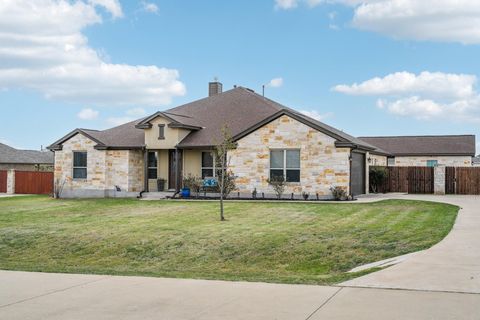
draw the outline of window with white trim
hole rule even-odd
[[[87,152],[83,151],[74,151],[73,154],[73,178],[76,179],[86,179],[87,177]]]
[[[148,174],[148,179],[157,179],[158,175],[158,156],[156,151],[149,151],[148,154],[148,160],[147,158],[148,164],[148,170],[147,168]]]
[[[206,177],[214,177],[215,175],[215,165],[214,160],[213,153],[209,151],[204,151],[206,152],[202,152],[201,172],[202,180]]]
[[[393,157],[388,157],[387,160],[387,166],[395,166],[395,158]]]
[[[287,182],[300,182],[300,150],[296,149],[281,149],[277,150],[270,150],[270,179],[284,178]]]

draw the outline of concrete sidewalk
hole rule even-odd
[[[480,295],[470,294],[394,290],[349,288],[238,282],[110,276],[57,274],[0,271],[0,319],[49,319],[53,320],[98,319],[275,319],[437,319],[480,319]]]

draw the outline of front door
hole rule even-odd
[[[176,151],[174,150],[169,150],[169,177],[168,181],[169,189],[173,189],[177,190],[177,176],[176,178],[177,170],[176,166],[178,162],[178,177],[179,186],[181,186],[181,181],[180,177],[182,177],[182,162],[183,164],[182,157],[182,150],[177,150],[178,157],[178,161],[176,161]]]
[[[354,196],[358,195],[365,194],[366,174],[366,167],[365,154],[356,152],[352,152],[351,169],[351,192]]]

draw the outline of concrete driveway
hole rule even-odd
[[[476,319],[480,319],[480,284],[479,280],[480,260],[480,215],[475,212],[480,206],[480,197],[461,197],[409,196],[395,195],[388,198],[408,198],[448,202],[463,206],[453,230],[439,245],[413,256],[399,264],[381,271],[345,283],[334,287],[175,279],[34,273],[6,271],[0,271],[0,319],[213,319]],[[379,197],[370,197],[359,202],[377,201]]]
[[[445,196],[423,195],[389,195],[362,199],[362,201],[375,201],[381,198],[396,198],[426,200],[455,204],[461,207],[454,227],[444,240],[431,248],[413,255],[404,261],[398,264],[377,272],[342,283],[343,286],[378,288],[405,289],[429,291],[480,293],[480,196]]]

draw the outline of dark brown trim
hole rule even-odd
[[[431,157],[440,156],[469,156],[473,157],[476,155],[472,154],[468,154],[454,153],[434,153],[436,154],[421,153],[415,154],[417,153],[392,153],[392,156],[399,157],[404,156],[402,157],[415,156],[427,156]]]
[[[99,146],[98,145],[94,147],[94,149],[99,150],[141,150],[145,149],[145,146],[107,146],[103,145]]]
[[[89,139],[95,142],[100,146],[104,146],[104,144],[98,140],[94,138],[83,130],[77,128],[52,144],[51,145],[47,147],[47,149],[52,150],[62,150],[62,144],[73,137],[78,134],[82,134],[83,135]]]
[[[168,123],[168,127],[173,128],[179,128],[191,130],[198,130],[202,129],[202,127],[187,125],[177,122],[173,122],[169,124]]]

